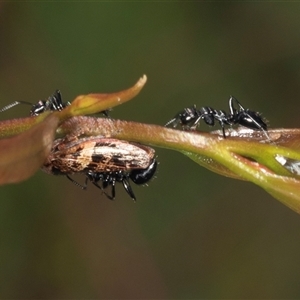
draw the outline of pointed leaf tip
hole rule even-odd
[[[60,117],[61,121],[65,120],[73,116],[93,114],[101,112],[124,103],[128,101],[137,96],[147,81],[147,76],[143,75],[133,86],[125,90],[113,93],[93,93],[84,95],[80,95],[75,98],[71,105],[66,107],[63,111],[59,112]]]

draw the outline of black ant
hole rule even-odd
[[[56,90],[48,99],[44,100],[40,100],[35,104],[30,103],[25,101],[16,101],[2,108],[0,111],[1,112],[5,111],[19,104],[22,104],[31,105],[32,107],[30,111],[30,115],[33,116],[37,116],[46,111],[60,111],[70,104],[70,102],[63,103],[62,100],[61,94],[59,90]]]
[[[210,126],[214,126],[216,121],[218,121],[222,129],[223,137],[226,138],[225,131],[225,125],[231,126],[237,124],[251,129],[263,131],[269,140],[267,132],[267,125],[264,121],[260,114],[260,113],[249,110],[251,109],[246,109],[241,105],[237,99],[230,95],[229,102],[229,107],[230,113],[226,115],[226,112],[222,110],[216,110],[210,107],[203,107],[199,109],[196,108],[196,105],[190,108],[186,108],[181,112],[177,114],[174,118],[167,122],[165,126],[172,124],[175,128],[179,123],[182,127],[182,128],[187,130],[194,129],[198,126],[201,120],[205,120],[203,121]],[[235,109],[235,103],[239,107]]]
[[[35,104],[29,103],[31,102],[21,101],[16,101],[0,109],[0,113],[5,111],[19,104],[22,104],[31,105],[32,107],[30,111],[30,115],[33,116],[37,116],[46,111],[60,111],[71,104],[72,103],[68,102],[63,103],[61,94],[60,90],[56,90],[53,94],[45,100],[40,100]],[[105,116],[108,117],[108,110],[105,110],[100,112]]]
[[[128,172],[121,170],[117,171],[103,172],[97,172],[90,170],[87,171],[86,176],[86,180],[84,186],[82,186],[77,182],[66,174],[67,178],[75,184],[79,186],[83,189],[86,189],[88,180],[89,180],[97,187],[102,190],[107,197],[111,200],[114,200],[116,195],[115,188],[116,182],[122,183],[124,188],[130,197],[136,202],[136,198],[130,184],[129,179],[131,179],[134,183],[138,185],[145,184],[151,180],[155,173],[157,168],[157,162],[154,158],[150,165],[145,169],[135,169]],[[111,195],[107,194],[104,190],[109,186],[111,186]],[[99,182],[102,182],[102,185],[99,185]]]
[[[61,94],[59,90],[56,90],[52,96],[48,97],[48,99],[46,100],[39,100],[37,104],[32,105],[32,108],[29,115],[36,116],[46,111],[60,111],[64,109],[66,107],[70,105],[70,102],[63,103],[62,100]]]

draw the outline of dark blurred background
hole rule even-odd
[[[15,185],[1,186],[0,194],[0,298],[105,298],[110,299],[169,298],[300,298],[300,217],[259,188],[250,183],[225,178],[200,167],[181,154],[157,148],[158,159],[160,163],[157,178],[146,187],[133,186],[138,202],[134,204],[121,185],[117,185],[117,199],[111,202],[92,185],[84,192],[63,177],[50,176],[40,171],[28,181]],[[119,2],[56,2],[0,3],[0,107],[17,100],[33,102],[47,98],[56,89],[61,89],[64,101],[72,101],[78,94],[114,92],[130,87],[145,73],[149,79],[142,92],[132,101],[114,109],[110,115],[115,118],[162,125],[184,107],[194,104],[228,110],[228,99],[231,94],[238,98],[244,106],[261,112],[269,121],[270,127],[299,127],[300,65],[300,3],[203,3],[191,2],[163,3]],[[27,116],[31,107],[19,106],[1,114],[1,119]]]

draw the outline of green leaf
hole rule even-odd
[[[200,165],[219,174],[238,179],[250,181],[260,186],[277,199],[300,214],[300,171],[298,171],[298,163],[300,166],[300,129],[273,129],[268,131],[269,139],[267,139],[264,132],[241,128],[237,130],[228,130],[229,136],[224,140],[221,131],[206,133],[195,131],[186,131],[176,130],[155,125],[150,125],[132,122],[99,118],[83,117],[73,117],[61,125],[60,132],[64,134],[74,135],[99,135],[128,140],[179,151]]]
[[[59,112],[45,113],[37,117],[4,121],[0,123],[0,137],[6,137],[31,129],[20,135],[1,141],[0,183],[18,182],[27,178],[35,172],[42,164],[51,147],[56,127],[60,124],[57,133],[67,135],[65,140],[77,138],[83,135],[98,135],[128,140],[179,151],[200,165],[219,174],[237,179],[250,181],[260,186],[277,199],[300,214],[300,129],[273,129],[268,131],[269,139],[264,132],[241,128],[234,130],[228,130],[228,137],[224,139],[221,131],[206,133],[195,131],[186,131],[176,130],[159,126],[101,118],[78,116],[84,114],[93,114],[123,103],[131,99],[138,94],[146,82],[146,76],[144,76],[132,87],[117,93],[105,94],[91,94],[77,97],[70,106]]]

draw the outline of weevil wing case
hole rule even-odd
[[[134,169],[146,169],[151,163],[154,157],[155,153],[154,149],[146,146],[131,142],[109,138],[90,137],[68,142],[66,142],[62,139],[56,140],[49,155],[46,160],[42,168],[43,171],[50,174],[70,174],[90,170],[96,172],[127,171]]]

